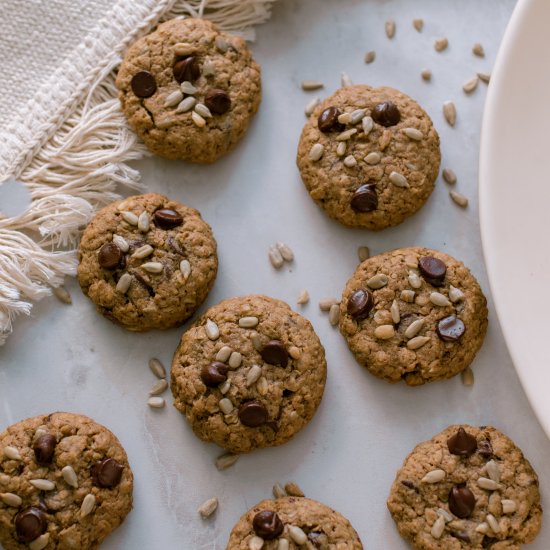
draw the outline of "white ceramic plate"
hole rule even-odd
[[[550,436],[550,355],[547,349],[550,325],[550,243],[550,172],[549,168],[550,138],[550,2],[546,0],[521,0],[517,6],[497,59],[488,96],[483,126],[480,166],[480,215],[483,245],[490,282],[502,328],[519,376],[529,399],[546,433]]]

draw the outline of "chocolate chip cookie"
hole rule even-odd
[[[506,549],[519,550],[520,546],[533,541],[540,529],[542,516],[537,476],[529,462],[511,440],[493,427],[456,426],[449,427],[429,441],[419,444],[406,459],[393,484],[387,504],[401,535],[417,550]]]
[[[99,211],[84,231],[79,250],[78,280],[83,291],[103,315],[131,331],[145,331],[151,329],[166,329],[182,324],[203,302],[213,285],[217,272],[216,244],[210,227],[202,219],[198,211],[159,194],[152,193],[131,197],[111,204]]]
[[[132,507],[133,476],[124,450],[117,439],[108,429],[81,415],[59,412],[27,419],[9,427],[0,436],[0,543],[5,550],[22,550],[63,549],[86,550],[96,549],[110,533],[120,525]]]
[[[233,453],[246,453],[258,448],[279,445],[289,440],[311,420],[322,398],[326,377],[326,364],[324,350],[309,321],[293,311],[285,302],[259,295],[228,299],[209,309],[183,336],[172,362],[171,387],[176,408],[185,414],[197,436],[206,442],[214,442]]]
[[[248,511],[233,528],[226,550],[247,550],[252,549],[273,550],[306,548],[324,550],[362,550],[363,546],[356,532],[348,520],[340,514],[323,504],[304,497],[283,497],[275,500],[264,500]]]
[[[355,85],[340,89],[316,108],[303,129],[298,149],[297,162],[303,181],[311,197],[331,217],[347,226],[378,230],[398,224],[421,208],[431,194],[439,171],[440,161],[439,137],[428,114],[412,99],[403,93],[388,87],[375,88],[365,85]]]
[[[258,109],[261,98],[260,69],[242,38],[220,32],[216,26],[205,20],[189,18],[171,20],[162,24],[152,33],[140,39],[130,47],[121,66],[116,82],[123,111],[132,127],[153,153],[168,159],[181,159],[201,163],[211,163],[230,151],[243,137],[253,116]]]
[[[403,380],[410,386],[452,377],[463,370],[471,363],[484,340],[488,324],[486,301],[478,282],[464,265],[445,253],[418,247],[396,250],[370,258],[360,264],[344,290],[340,308],[340,330],[359,363],[376,376],[393,383]]]

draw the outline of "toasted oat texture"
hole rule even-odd
[[[304,497],[283,497],[275,500],[264,500],[249,510],[238,522],[232,530],[226,550],[248,550],[250,540],[257,535],[254,531],[253,524],[254,516],[259,512],[265,510],[271,511],[277,514],[284,525],[284,530],[280,536],[273,540],[265,540],[261,550],[278,550],[279,540],[286,539],[289,543],[288,548],[292,550],[299,549],[362,550],[363,546],[358,535],[348,520],[339,513],[323,504]],[[298,527],[309,537],[305,545],[295,543],[289,533],[289,525]]]
[[[454,376],[463,370],[472,362],[484,339],[488,325],[486,300],[478,283],[468,269],[459,261],[444,253],[420,247],[399,249],[372,257],[360,264],[346,285],[341,301],[340,330],[359,364],[364,365],[372,374],[394,384],[402,379],[409,385],[414,386]],[[446,266],[446,273],[442,286],[434,286],[423,278],[418,269],[419,258],[430,256],[440,259]],[[349,298],[359,289],[370,289],[375,304],[365,319],[354,318],[348,311]],[[462,337],[456,341],[443,341],[435,331],[439,321],[453,315],[463,322],[465,329]],[[413,337],[426,338],[425,343],[416,349],[409,349],[408,342],[412,339],[404,334],[412,323],[420,320],[424,321],[421,329]],[[454,299],[452,287],[463,293],[463,298],[442,307],[430,302],[430,295],[435,292]],[[387,276],[388,283],[380,289],[372,289],[366,284],[372,277],[381,274]],[[386,340],[377,337],[375,332],[381,325],[394,330],[394,335]],[[397,323],[392,319],[391,309],[395,299],[401,317]],[[420,288],[411,287],[410,275],[419,280]],[[412,302],[406,301],[407,294],[412,298]]]
[[[332,218],[347,226],[378,230],[398,224],[421,208],[431,194],[439,171],[440,161],[439,137],[428,114],[412,99],[403,93],[388,87],[375,88],[365,85],[354,85],[341,89],[317,106],[303,129],[298,148],[297,163],[304,183],[311,197]],[[341,157],[337,153],[339,131],[321,132],[318,127],[318,116],[329,107],[339,108],[342,113],[350,113],[358,109],[365,109],[365,115],[370,116],[375,106],[390,101],[398,107],[402,119],[395,125],[385,127],[375,122],[371,131],[366,135],[361,122],[346,125],[344,129],[356,129],[357,133],[348,140],[345,154]],[[375,184],[378,201],[377,209],[368,212],[358,212],[351,207],[351,199],[358,188],[365,184]],[[399,187],[390,182],[389,176],[394,171],[406,177],[409,187]],[[309,155],[311,148],[318,143],[324,146],[324,153],[319,161],[312,160]],[[421,130],[423,138],[418,141],[410,138],[403,131],[407,128]],[[370,153],[380,153],[381,159],[378,164],[368,164],[364,158]],[[351,155],[357,163],[344,163],[344,159]]]
[[[211,163],[230,151],[243,137],[253,116],[258,109],[261,98],[260,70],[243,39],[221,32],[209,21],[189,18],[171,20],[162,24],[152,33],[140,39],[129,48],[120,69],[116,82],[123,111],[132,127],[153,153],[168,159],[181,159],[201,163]],[[173,74],[174,63],[190,55],[196,58],[201,75],[191,83],[198,89],[194,96],[198,102],[204,102],[207,92],[212,89],[224,90],[229,96],[231,105],[227,112],[206,119],[206,125],[200,129],[192,120],[192,111],[176,113],[177,105],[165,107],[166,98],[181,88]],[[157,89],[153,95],[147,98],[137,97],[132,88],[132,78],[141,71],[147,71],[155,78]],[[186,47],[187,55],[176,54],[182,43]],[[221,42],[226,44],[221,48],[215,44]]]
[[[293,311],[284,302],[261,295],[254,295],[229,299],[209,309],[183,336],[172,362],[171,385],[175,407],[186,416],[197,436],[206,442],[214,442],[233,453],[246,453],[258,448],[280,445],[289,440],[311,420],[322,398],[326,379],[326,364],[324,350],[309,321]],[[225,346],[242,355],[242,363],[237,367],[231,367],[227,373],[229,390],[222,395],[223,382],[207,387],[201,377],[201,371],[216,360],[217,353]],[[239,410],[245,403],[257,400],[266,413],[266,421],[257,427],[245,426],[240,419]],[[279,341],[283,349],[299,358],[288,357],[288,366],[268,363],[254,345],[255,340],[258,348],[263,349],[271,341]],[[219,338],[212,340],[206,334],[206,320],[214,321],[219,330]],[[258,325],[252,328],[241,328],[239,319],[252,316],[258,319]],[[221,412],[219,402],[223,399],[228,399],[234,410],[227,414]],[[261,373],[255,382],[249,383],[249,373],[254,365],[260,367]],[[232,365],[232,359],[222,358],[225,365]]]
[[[46,550],[90,550],[98,548],[105,538],[120,525],[132,508],[133,475],[125,452],[117,438],[109,430],[85,416],[69,413],[58,412],[48,415],[42,415],[21,421],[9,427],[0,434],[0,545],[6,550],[28,550],[29,545],[19,541],[15,529],[15,516],[21,511],[31,506],[38,508],[45,514],[47,525],[45,533],[50,534]],[[114,459],[122,469],[121,479],[115,486],[108,488],[98,486],[91,475],[91,468],[106,458]],[[51,461],[46,464],[38,464],[32,444],[42,431],[55,437],[56,443]],[[89,493],[95,496],[96,504],[92,511],[82,519],[80,511],[83,500]],[[79,488],[74,488],[64,480],[62,469],[70,465],[76,473]],[[55,483],[55,489],[41,492],[28,482],[35,479],[45,479]],[[6,506],[2,501],[1,494],[12,493],[23,499],[19,507]],[[21,460],[8,459],[3,450],[7,447],[14,447],[20,454]]]
[[[510,439],[493,427],[455,426],[449,427],[429,441],[419,444],[406,459],[393,484],[387,504],[400,533],[416,550],[480,550],[486,548],[494,550],[519,550],[521,545],[532,542],[540,530],[542,515],[537,476],[529,462]],[[448,497],[451,489],[458,485],[467,488],[475,496],[475,506],[468,518],[459,519],[450,510]],[[461,428],[477,440],[477,450],[468,456],[451,455],[447,441]],[[487,465],[491,460],[496,464],[500,475],[499,488],[493,491],[481,488],[476,481],[480,478],[488,478]],[[444,480],[435,483],[428,483],[421,481],[425,474],[438,468],[445,472]],[[432,535],[433,526],[440,513],[450,514],[438,539]],[[491,514],[498,524],[498,533],[487,527],[487,514]],[[503,511],[503,503],[510,505],[510,509]]]
[[[217,248],[210,226],[203,221],[198,211],[159,194],[151,193],[135,196],[111,204],[99,211],[85,230],[81,241],[79,253],[78,279],[83,292],[88,296],[104,316],[131,331],[145,331],[151,329],[167,329],[181,324],[194,313],[212,288],[217,272]],[[122,262],[114,269],[102,268],[98,260],[98,253],[102,246],[113,241],[113,235],[119,235],[129,243],[129,250],[124,253]],[[178,213],[183,220],[179,226],[166,229],[158,226],[155,220],[155,211],[170,209]],[[150,230],[143,232],[123,219],[123,212],[130,212],[138,216],[145,211],[150,219]],[[126,293],[116,290],[117,283],[125,272],[131,275],[131,284]],[[153,248],[153,253],[144,258],[133,257],[134,252],[147,244]],[[162,271],[158,273],[147,272],[142,266],[148,263],[162,263]],[[180,262],[185,259],[189,261],[191,271],[187,280],[180,269]]]

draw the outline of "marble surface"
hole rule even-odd
[[[259,29],[254,52],[264,71],[264,103],[247,137],[234,153],[213,166],[196,166],[150,159],[139,163],[146,186],[198,207],[214,230],[220,249],[220,274],[207,306],[229,296],[263,292],[294,303],[301,288],[308,288],[313,301],[301,311],[312,321],[327,351],[329,374],[324,400],[313,422],[289,444],[242,457],[233,468],[219,473],[212,464],[220,450],[195,439],[184,418],[169,405],[165,410],[149,410],[145,403],[154,378],[147,368],[147,358],[157,355],[168,365],[182,330],[130,335],[97,315],[72,281],[73,306],[60,305],[52,298],[36,306],[32,318],[19,322],[15,333],[0,351],[0,428],[32,415],[64,409],[87,414],[114,430],[126,448],[136,476],[135,508],[122,527],[104,544],[103,549],[224,549],[232,525],[252,504],[269,495],[274,481],[296,480],[308,495],[338,509],[352,521],[368,549],[407,549],[400,538],[384,504],[396,470],[416,443],[429,438],[451,423],[494,424],[514,439],[539,472],[544,502],[550,492],[550,444],[534,417],[517,378],[500,331],[490,296],[490,330],[474,365],[476,384],[467,389],[458,378],[417,388],[387,385],[356,365],[340,335],[319,311],[316,302],[325,296],[338,295],[357,264],[356,248],[366,243],[375,254],[395,247],[419,244],[442,249],[465,261],[489,295],[480,244],[477,207],[477,165],[481,116],[486,92],[485,84],[467,98],[460,86],[477,71],[490,71],[502,35],[514,5],[514,0],[417,0],[338,0],[280,1],[270,22]],[[425,105],[442,136],[443,165],[452,167],[460,178],[456,188],[471,199],[465,212],[449,201],[447,185],[441,180],[427,206],[402,226],[379,233],[346,229],[327,219],[307,196],[293,162],[299,133],[305,120],[302,109],[312,96],[299,89],[301,79],[322,79],[328,94],[339,86],[341,71],[347,71],[354,81],[399,87]],[[297,254],[293,266],[276,273],[267,262],[266,249],[278,239],[287,242]],[[215,495],[221,500],[216,517],[204,523],[195,512],[200,503]],[[447,99],[455,100],[459,115],[454,130],[444,124],[440,106]],[[550,527],[546,523],[532,550],[548,549]],[[385,38],[384,21],[390,16],[398,22],[395,40]],[[440,35],[449,37],[450,49],[438,55],[431,45]],[[488,54],[484,60],[473,57],[470,47],[479,40]],[[435,73],[431,84],[423,83],[418,73],[427,66]],[[420,16],[427,22],[422,35],[413,30],[411,21]],[[365,51],[377,51],[376,63],[363,64]]]

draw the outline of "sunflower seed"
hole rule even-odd
[[[222,53],[226,53],[228,51],[229,47],[229,43],[220,35],[218,35],[215,40],[215,45],[218,50]]]
[[[446,474],[444,470],[440,469],[434,469],[426,474],[422,479],[421,482],[432,484],[437,483],[443,480],[446,476]]]
[[[176,110],[176,113],[184,113],[190,111],[194,107],[196,103],[196,99],[195,98],[190,96],[184,99],[179,104]]]
[[[253,536],[249,541],[248,546],[249,550],[261,550],[264,544],[264,540],[261,538],[257,536]]]
[[[414,272],[410,271],[408,276],[408,280],[410,285],[413,289],[418,289],[422,286],[422,282],[420,277],[419,276],[419,275]]]
[[[56,484],[51,481],[44,479],[33,479],[35,480],[31,480],[28,482],[36,488],[42,491],[50,491],[55,489],[55,485]]]
[[[151,255],[154,251],[153,247],[147,244],[136,249],[132,255],[132,258],[141,259],[145,258]]]
[[[152,396],[157,396],[163,393],[168,388],[168,384],[166,380],[162,379],[160,379],[153,385],[149,391],[149,395]]]
[[[374,120],[369,116],[365,116],[362,120],[362,126],[365,136],[366,136],[371,132],[374,127]]]
[[[191,114],[191,117],[193,121],[197,127],[202,128],[206,125],[206,122],[204,118],[196,112],[194,110]]]
[[[164,107],[167,108],[173,107],[177,105],[182,101],[184,96],[182,91],[180,90],[176,90],[171,93],[167,95],[164,101]]]
[[[309,117],[320,103],[320,97],[319,99],[318,97],[313,99],[306,105],[305,110],[305,115]]]
[[[374,51],[369,51],[365,54],[364,61],[367,64],[369,64],[375,61],[376,57],[376,52]]]
[[[452,305],[451,304],[447,297],[442,294],[438,292],[432,292],[429,297],[430,302],[435,305],[440,307],[444,307]]]
[[[307,541],[307,536],[303,530],[299,526],[289,525],[288,528],[288,533],[290,537],[296,544],[300,545],[304,545]]]
[[[431,530],[431,534],[435,539],[439,539],[442,535],[445,528],[445,520],[443,516],[439,515],[436,520],[432,526]]]
[[[487,84],[490,82],[491,75],[487,73],[477,73],[478,76],[481,81]]]
[[[371,165],[375,165],[379,164],[382,158],[381,154],[377,152],[371,152],[365,156],[364,160],[367,164]]]
[[[402,290],[400,294],[400,299],[404,301],[404,302],[411,303],[414,301],[415,297],[415,292],[412,290]]]
[[[237,368],[241,365],[242,361],[242,354],[238,352],[234,351],[233,351],[230,356],[228,362],[229,367],[233,369]]]
[[[452,303],[456,303],[464,298],[464,293],[459,289],[451,285],[449,291],[449,298]]]
[[[247,387],[249,387],[256,383],[260,377],[262,373],[262,371],[261,367],[257,365],[253,365],[249,370],[246,377],[246,383]]]
[[[19,450],[12,446],[7,446],[3,449],[3,453],[5,457],[11,460],[22,460]]]
[[[341,86],[344,87],[348,87],[353,85],[353,83],[351,79],[347,73],[346,72],[342,72],[341,75]]]
[[[500,478],[501,474],[500,469],[498,465],[494,460],[490,460],[486,465],[486,470],[488,475],[490,479],[497,483],[500,482]]]
[[[432,74],[431,70],[426,68],[427,69],[423,69],[420,74],[421,74],[422,79],[427,82],[431,81],[432,75]]]
[[[299,486],[296,483],[292,482],[287,482],[284,487],[287,494],[287,495],[295,497],[303,497],[305,496],[303,492]]]
[[[214,341],[218,339],[220,335],[219,329],[217,325],[213,320],[207,319],[205,326],[205,328],[206,334],[209,339]]]
[[[325,298],[319,302],[319,306],[320,310],[324,312],[328,312],[332,306],[332,305],[340,303],[337,299],[333,298]]]
[[[472,386],[474,383],[474,374],[471,368],[469,366],[461,372],[461,378],[463,385],[468,386]]]
[[[442,37],[442,38],[437,39],[434,44],[434,47],[437,52],[441,52],[445,50],[448,46],[449,43],[447,38],[446,37]]]
[[[45,429],[41,427],[36,430],[33,439],[33,443],[38,439],[44,435],[47,435],[48,433],[49,432]]]
[[[130,287],[132,282],[132,277],[129,273],[126,273],[122,274],[115,288],[116,291],[122,294],[126,294]]]
[[[121,214],[123,219],[129,224],[135,226],[137,226],[138,222],[138,216],[132,212],[127,211],[123,211]]]
[[[468,94],[472,93],[477,87],[478,85],[479,79],[477,75],[476,76],[470,79],[464,83],[462,87],[464,92]]]
[[[485,519],[490,528],[493,532],[493,533],[498,534],[501,530],[499,523],[495,517],[491,514],[487,514]]]
[[[222,398],[219,402],[219,407],[221,411],[225,414],[229,414],[233,411],[234,407],[230,399],[226,398]]]
[[[312,91],[320,89],[324,87],[324,86],[323,82],[314,80],[303,80],[301,84],[302,90],[307,91]]]
[[[127,252],[129,249],[129,243],[124,238],[119,235],[114,234],[112,239],[114,244],[123,252]]]
[[[491,479],[483,477],[479,477],[477,480],[477,485],[483,489],[493,491],[498,490],[500,487],[499,483],[498,483]]]
[[[389,280],[388,276],[382,273],[379,273],[368,279],[367,283],[366,283],[369,288],[374,289],[378,289],[382,288],[387,285]]]
[[[449,194],[451,198],[456,204],[462,208],[466,208],[467,207],[469,202],[467,197],[455,191],[451,190]]]
[[[351,167],[355,167],[357,164],[357,162],[353,155],[350,155],[346,157],[343,162],[345,166],[351,168]]]
[[[297,303],[299,305],[304,305],[308,303],[310,299],[310,297],[308,291],[304,289],[300,292],[298,296]]]
[[[388,38],[391,39],[395,36],[396,28],[396,24],[394,20],[392,19],[388,19],[385,23],[385,31]]]
[[[472,48],[472,50],[473,54],[479,57],[485,57],[485,53],[482,44],[476,42]]]
[[[186,259],[185,259],[180,262],[179,267],[180,271],[183,275],[184,281],[187,281],[191,273],[191,267],[190,262]]]
[[[400,310],[398,302],[394,299],[390,308],[390,312],[391,314],[392,320],[395,324],[399,323],[401,318],[400,314]]]
[[[277,550],[289,550],[290,546],[289,540],[282,538],[278,540]]]
[[[407,348],[411,350],[415,350],[420,348],[422,347],[430,341],[430,338],[425,336],[416,336],[407,342]]]
[[[67,304],[72,304],[72,299],[70,294],[64,286],[61,286],[57,287],[53,287],[52,291],[55,297],[61,302]]]
[[[180,84],[180,89],[184,94],[189,95],[193,95],[198,91],[196,87],[190,82],[189,81],[185,81]]]
[[[332,305],[329,311],[329,323],[332,325],[330,326],[334,326],[338,325],[340,316],[340,309],[339,305],[335,304],[333,305]]]
[[[351,120],[351,113],[342,113],[342,114],[338,116],[338,122],[341,124],[349,124]]]
[[[155,358],[151,358],[148,363],[148,365],[152,373],[159,379],[166,378],[166,370],[165,368],[159,359]]]
[[[341,157],[345,155],[346,153],[347,145],[345,141],[343,141],[338,143],[336,152],[337,154],[337,156]]]
[[[454,127],[456,123],[457,114],[455,104],[451,101],[446,101],[443,105],[443,113],[445,118],[447,122],[450,126]]]
[[[336,135],[336,141],[346,141],[348,140],[354,135],[358,132],[357,129],[353,128],[340,133],[337,137]]]
[[[428,296],[420,295],[415,298],[415,303],[421,307],[426,306],[429,302],[430,304],[430,300]]]
[[[291,346],[288,351],[292,359],[296,360],[300,358],[301,356],[301,352],[299,348],[295,346]]]
[[[142,264],[140,267],[149,273],[157,274],[162,272],[163,270],[163,264],[159,262],[149,262]]]
[[[390,182],[398,187],[404,188],[408,188],[409,184],[406,177],[401,174],[397,172],[393,171],[392,173],[391,171],[389,178]]]
[[[289,246],[284,243],[280,241],[276,243],[276,246],[281,254],[284,260],[288,262],[292,262],[294,259],[294,254],[292,250]]]
[[[391,339],[395,334],[395,330],[393,326],[394,325],[383,325],[376,327],[376,328],[374,332],[374,336],[379,339],[384,340]]]
[[[260,394],[260,395],[264,396],[267,394],[268,390],[268,382],[266,378],[262,376],[258,381],[256,385],[256,388]]]
[[[180,56],[189,56],[196,52],[197,47],[188,43],[176,43],[172,48],[175,55]]]
[[[221,455],[216,459],[215,464],[218,470],[222,471],[232,466],[236,463],[239,458],[238,454],[228,453]]]
[[[165,402],[164,398],[156,396],[154,397],[150,397],[147,402],[148,406],[152,408],[164,408],[165,406]]]
[[[323,145],[319,143],[315,143],[311,148],[309,154],[309,156],[310,160],[315,161],[313,162],[319,161],[322,157],[324,153],[324,147]]]
[[[386,129],[387,130],[384,130],[378,141],[378,146],[381,151],[384,151],[387,147],[391,141],[392,137],[392,132]]]
[[[413,26],[418,32],[422,32],[424,24],[424,23],[423,19],[414,19],[413,22]]]
[[[457,179],[456,175],[453,170],[448,168],[444,168],[442,172],[442,176],[445,182],[451,185],[452,185],[456,184],[457,180]]]
[[[229,379],[225,381],[218,387],[218,388],[222,394],[223,395],[224,395],[229,391],[231,384],[230,380]]]
[[[284,260],[280,251],[276,246],[271,246],[268,250],[268,256],[271,264],[276,270],[282,267],[284,263]]]
[[[0,493],[0,501],[1,501],[8,506],[15,507],[19,507],[22,503],[22,499],[18,495],[11,493]]]
[[[177,122],[177,118],[173,116],[166,116],[155,120],[156,127],[159,129],[164,129],[168,128],[173,125]]]
[[[32,541],[28,544],[29,550],[42,550],[48,545],[50,537],[50,533],[44,533]]]
[[[419,130],[415,128],[408,127],[403,129],[403,132],[406,136],[414,141],[421,141],[424,137],[422,132]]]
[[[282,498],[288,496],[282,486],[278,483],[276,483],[273,487],[272,491],[275,498]]]
[[[416,336],[422,329],[425,323],[425,319],[421,318],[423,319],[418,319],[412,322],[407,328],[404,333],[404,336],[409,339],[410,339]]]
[[[198,508],[198,512],[203,519],[207,519],[209,517],[215,512],[218,507],[218,499],[214,497],[207,500]]]
[[[489,530],[489,527],[487,523],[485,522],[481,522],[475,529],[475,531],[482,534],[488,534]]]
[[[62,474],[63,478],[67,484],[74,488],[78,488],[78,479],[75,471],[72,466],[68,465],[62,468]]]
[[[250,336],[251,341],[256,351],[261,351],[263,348],[261,339],[260,335],[256,332],[253,332]]]
[[[510,514],[515,512],[517,508],[517,503],[513,500],[507,499],[503,499],[501,502],[502,506],[502,510],[504,514]]]
[[[116,209],[121,212],[122,211],[126,210],[131,203],[131,198],[127,198],[129,199],[124,200],[117,205]]]
[[[80,513],[80,517],[82,518],[90,514],[93,510],[95,506],[96,502],[96,497],[90,493],[85,496],[81,505]]]
[[[442,508],[437,508],[437,510],[436,510],[438,515],[443,517],[446,523],[453,521],[453,516],[446,510]]]
[[[360,122],[361,122],[365,115],[365,109],[355,109],[350,115],[350,124],[354,125],[359,123]]]
[[[370,250],[368,246],[359,246],[357,250],[358,258],[360,262],[364,262],[366,260],[370,257]]]
[[[206,118],[212,118],[212,115],[210,110],[207,106],[202,103],[197,103],[195,106],[195,112],[197,112],[201,117]]]
[[[248,316],[250,317],[244,317],[240,318],[238,323],[241,328],[253,328],[257,326],[259,322],[259,318],[252,316]]]

